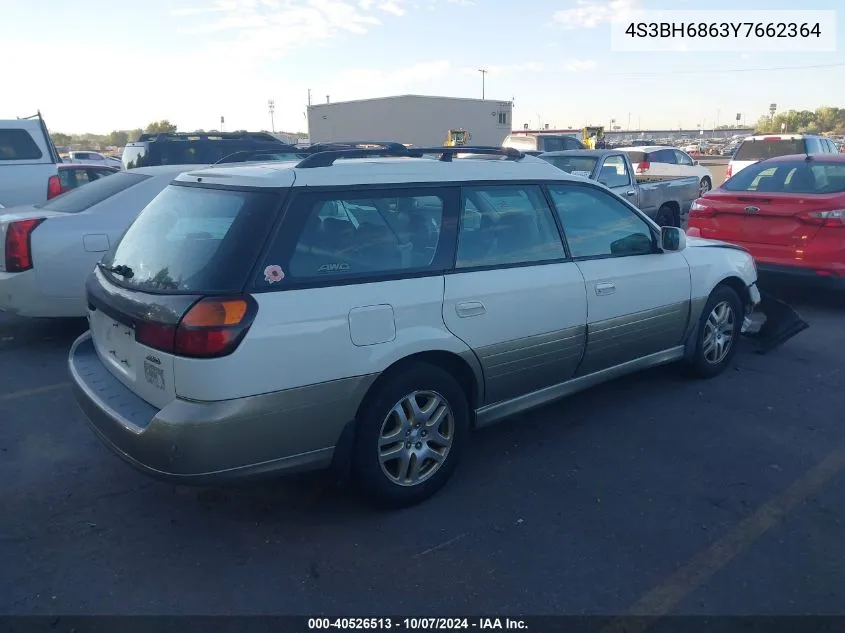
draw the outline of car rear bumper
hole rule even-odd
[[[75,298],[47,297],[40,292],[36,275],[34,269],[25,272],[17,273],[0,272],[0,312],[5,312],[24,317],[59,318],[67,318],[84,317],[86,313],[86,303],[83,297]]]
[[[797,282],[802,284],[839,289],[845,290],[845,276],[834,271],[812,267],[787,265],[768,263],[757,261],[758,274],[762,277],[777,280]]]
[[[135,468],[155,478],[185,484],[204,485],[325,468],[330,465],[344,429],[352,418],[348,413],[354,403],[338,401],[338,394],[357,393],[374,379],[356,378],[357,383],[338,390],[341,381],[252,397],[212,402],[195,402],[178,399],[159,410],[140,398],[113,376],[101,362],[87,331],[74,342],[69,354],[69,367],[75,397],[95,434],[115,453]]]

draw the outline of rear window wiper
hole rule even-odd
[[[123,277],[127,279],[131,279],[134,275],[134,271],[129,267],[125,265],[119,265],[108,267],[101,264],[102,267],[107,271],[113,274]]]

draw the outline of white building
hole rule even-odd
[[[499,146],[512,129],[512,102],[506,101],[409,95],[313,105],[308,106],[308,119],[309,137],[312,143],[350,141],[393,141],[416,146],[443,146],[450,129],[463,129],[470,133],[469,145]]]

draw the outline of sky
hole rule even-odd
[[[613,121],[624,129],[709,127],[734,121],[738,112],[751,125],[776,102],[779,110],[815,108],[824,105],[845,107],[845,9],[836,17],[837,45],[836,52],[614,52],[608,21],[630,9],[796,9],[796,2],[781,0],[535,0],[127,0],[72,2],[68,0],[0,0],[0,119],[31,115],[40,109],[52,132],[97,133],[141,127],[154,120],[169,119],[182,131],[220,128],[220,116],[225,116],[224,129],[271,129],[268,100],[275,100],[275,130],[307,131],[306,106],[310,89],[313,104],[403,94],[481,98],[483,67],[486,99],[514,101],[514,127],[608,125]],[[836,9],[842,0],[809,0],[804,9]]]

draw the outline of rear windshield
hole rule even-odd
[[[581,149],[585,149],[584,145],[575,138],[566,136],[538,136],[538,149],[546,152],[557,151],[563,151]]]
[[[758,163],[742,170],[723,184],[723,189],[730,191],[742,191],[772,193],[820,194],[845,192],[845,163],[831,163],[799,161],[790,161],[776,164]]]
[[[47,202],[35,206],[41,209],[65,213],[78,213],[84,211],[97,204],[150,178],[150,176],[136,173],[119,172],[107,178],[101,178],[78,187]]]
[[[585,177],[590,177],[599,159],[593,157],[573,156],[541,156],[542,158],[558,168],[568,173]]]
[[[276,192],[224,190],[171,184],[144,209],[112,252],[104,258],[103,265],[121,285],[150,292],[165,293],[200,292],[226,293],[240,291],[246,282],[256,257],[271,226],[279,196]]]
[[[795,154],[801,154],[805,153],[805,142],[803,139],[765,140],[747,140],[742,143],[733,157],[734,160],[741,161],[761,161],[770,158]]]
[[[509,147],[517,149],[533,150],[537,150],[537,141],[535,137],[531,136],[514,135],[506,137],[502,147]]]
[[[147,153],[147,143],[143,143],[138,145],[129,145],[125,146],[121,159],[124,169],[132,169],[140,167],[148,166]]]
[[[647,162],[648,157],[647,153],[639,151],[626,151],[625,153],[627,154],[632,164],[637,164]]]

